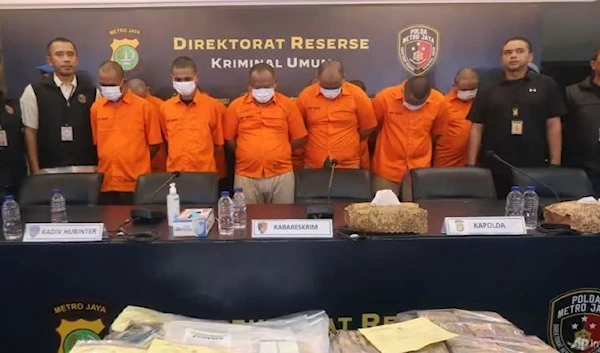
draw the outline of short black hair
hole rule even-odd
[[[514,36],[516,37],[512,37],[506,40],[502,46],[502,48],[512,41],[522,41],[526,43],[529,53],[533,53],[533,47],[531,43],[527,38],[518,36]]]
[[[413,77],[409,78],[405,86],[405,90],[408,90],[416,99],[421,100],[426,98],[430,94],[432,87],[429,78],[426,76],[415,76]]]
[[[48,42],[47,46],[47,50],[48,56],[51,56],[51,51],[50,53],[51,46],[55,43],[68,43],[72,45],[75,51],[75,53],[77,53],[77,49],[74,43],[68,39],[63,37],[57,37]]]
[[[197,67],[195,61],[191,58],[187,56],[180,56],[173,61],[171,68],[171,70],[178,68],[182,69],[185,68],[192,68],[196,73],[197,71]]]
[[[110,70],[114,70],[119,76],[119,77],[124,78],[125,74],[123,69],[121,65],[115,61],[107,60],[103,62],[102,62],[100,66],[99,65],[99,70],[106,70],[106,71]]]
[[[347,81],[350,83],[361,88],[362,90],[366,92],[367,91],[366,86],[364,82],[360,80],[350,80],[352,81]]]
[[[317,76],[321,76],[325,70],[329,67],[337,67],[339,73],[343,76],[344,74],[344,68],[342,62],[338,60],[327,60],[322,63],[318,68],[317,72]]]
[[[274,68],[270,65],[266,63],[257,63],[251,67],[249,73],[249,78],[254,72],[258,72],[258,73],[266,71],[270,72],[271,74],[274,78],[276,77]]]
[[[592,59],[592,60],[596,60],[600,61],[598,58],[600,55],[600,45],[599,48],[598,46],[594,52]]]

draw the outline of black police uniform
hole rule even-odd
[[[471,122],[483,124],[482,143],[480,157],[481,166],[492,169],[499,199],[505,197],[510,190],[512,179],[510,170],[499,162],[486,156],[485,151],[493,150],[501,157],[510,163],[518,167],[544,167],[547,163],[548,153],[546,121],[550,118],[563,116],[566,112],[563,96],[556,82],[548,76],[528,72],[524,78],[517,80],[504,80],[483,90],[478,93],[468,117]]]
[[[8,99],[0,90],[0,203],[4,201],[4,196],[8,194],[18,197],[18,192],[20,185],[27,173],[25,154],[25,148],[20,109],[18,100]]]
[[[564,134],[563,165],[579,168],[585,170],[593,183],[595,196],[600,198],[600,87],[593,82],[593,78],[590,77],[577,84],[569,86],[566,91],[568,114],[564,122]]]
[[[97,152],[93,143],[90,118],[90,109],[96,98],[96,89],[94,85],[83,77],[77,74],[77,86],[67,101],[54,81],[53,77],[43,78],[39,83],[32,85],[37,101],[39,116],[39,123],[37,135],[39,167],[43,169],[68,166],[92,166],[97,165]],[[73,134],[73,141],[61,141],[61,131],[62,127],[71,127]]]

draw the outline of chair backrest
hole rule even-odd
[[[372,198],[371,185],[371,176],[369,171],[356,169],[336,169],[333,179],[331,190],[331,200],[338,202],[357,202],[370,201]],[[327,199],[330,174],[330,169],[306,169],[295,173],[295,203],[316,203],[321,202]]]
[[[183,172],[171,182],[176,183],[177,190],[182,204],[204,204],[209,205],[216,204],[218,200],[218,177],[217,173],[203,172]],[[143,204],[165,204],[169,188],[167,185],[153,196],[151,195],[172,176],[172,173],[152,173],[140,176],[138,179],[134,196],[134,204],[138,205]]]
[[[495,199],[497,196],[493,178],[490,170],[481,168],[469,167],[453,167],[451,168],[420,168],[411,170],[412,198],[414,201],[431,199],[470,199],[474,198],[483,199]]]
[[[103,175],[99,173],[60,173],[56,174],[40,174],[28,176],[23,182],[21,186],[19,201],[21,206],[27,206],[50,205],[53,189],[58,188],[60,189],[68,205],[97,205],[101,186],[103,179]]]
[[[555,199],[554,193],[549,189],[536,181],[537,180],[553,188],[556,192],[561,200],[571,200],[594,195],[592,184],[584,170],[573,168],[565,168],[554,167],[550,168],[522,168],[521,170],[535,179],[532,179],[516,171],[512,171],[513,184],[520,186],[535,186],[537,194],[541,198]]]

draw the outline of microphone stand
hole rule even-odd
[[[329,179],[328,187],[327,192],[327,200],[325,204],[307,205],[307,218],[312,219],[333,219],[334,213],[334,208],[331,202],[330,198],[331,194],[331,190],[336,166],[337,166],[338,162],[335,158],[331,162],[331,171]]]

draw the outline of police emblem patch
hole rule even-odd
[[[257,226],[260,233],[263,234],[267,231],[268,225],[266,222],[259,222]]]
[[[81,104],[85,104],[87,101],[87,99],[85,95],[81,94],[79,94],[77,98],[78,98],[78,102]]]
[[[41,230],[41,227],[37,225],[32,225],[29,230],[30,232],[30,236],[33,238],[40,234]]]
[[[56,353],[69,353],[78,341],[83,340],[100,340],[103,332],[106,328],[104,321],[107,311],[106,307],[102,304],[89,302],[75,302],[71,303],[67,303],[54,306],[53,310],[58,320],[58,326],[54,329],[60,338],[60,343]]]
[[[124,71],[129,71],[134,69],[138,66],[140,59],[138,49],[140,42],[138,38],[141,34],[141,30],[134,28],[117,28],[109,30],[109,35],[113,37],[109,47],[112,49],[111,60],[120,64]]]
[[[5,105],[5,111],[9,114],[11,115],[14,114],[14,109],[9,105]]]
[[[435,64],[437,60],[439,52],[439,41],[440,35],[438,30],[432,27],[424,25],[412,25],[399,31],[398,36],[398,53],[400,61],[405,70],[415,76],[422,75],[428,72]]]
[[[595,353],[600,352],[600,290],[596,289],[578,289],[564,294],[552,300],[550,304],[549,321],[549,341],[553,347],[561,353]]]
[[[463,232],[465,230],[464,223],[463,221],[458,220],[456,221],[455,222],[456,230],[459,232]]]

